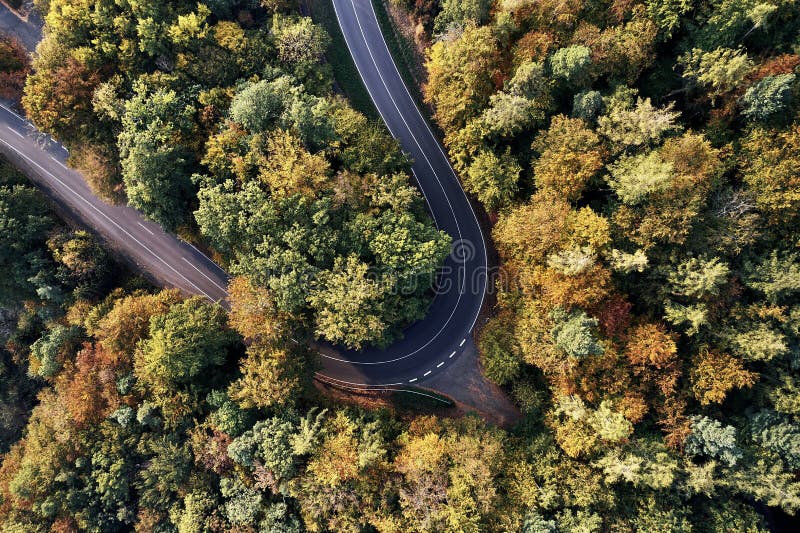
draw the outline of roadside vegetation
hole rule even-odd
[[[410,40],[402,32],[400,27],[393,19],[384,0],[372,0],[372,6],[375,11],[381,31],[399,72],[412,96],[422,110],[426,108],[420,88],[421,76],[425,74],[423,67],[418,60],[418,54],[415,48],[415,43]]]
[[[370,98],[348,49],[338,22],[333,4],[330,0],[308,0],[307,3],[312,20],[323,28],[331,38],[331,42],[325,52],[325,61],[330,65],[335,83],[338,88],[344,95],[351,106],[359,112],[372,119],[378,119],[379,115]]]
[[[464,185],[493,214],[493,236],[506,274],[492,316],[478,338],[484,370],[513,397],[525,417],[513,428],[496,428],[471,415],[456,418],[419,414],[420,404],[401,397],[371,410],[333,399],[312,382],[317,357],[293,338],[309,333],[353,346],[391,342],[402,325],[425,313],[429,277],[448,250],[449,238],[435,230],[407,176],[408,164],[387,132],[332,91],[331,35],[287,2],[204,1],[39,0],[48,26],[21,101],[35,123],[69,145],[99,193],[124,198],[166,227],[200,234],[233,272],[230,313],[202,300],[158,290],[118,266],[89,234],[63,226],[21,176],[0,160],[0,529],[4,531],[271,532],[671,532],[768,531],[764,512],[795,514],[800,508],[800,398],[797,383],[800,337],[798,50],[799,11],[795,2],[731,1],[421,1],[405,5],[429,39],[427,98]],[[400,299],[394,289],[407,282],[420,289]],[[20,71],[7,61],[0,72]]]
[[[0,31],[0,98],[16,102],[20,100],[25,82],[25,80],[30,71],[30,60],[25,49],[19,41],[11,36],[5,35]]]

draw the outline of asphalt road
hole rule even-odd
[[[5,104],[0,104],[0,152],[31,179],[55,204],[66,217],[89,228],[111,248],[136,266],[157,284],[180,289],[183,293],[200,295],[226,306],[228,276],[223,270],[193,246],[168,233],[156,224],[145,220],[139,212],[127,206],[111,206],[95,196],[81,175],[65,166],[67,152],[63,147],[34,128]]]
[[[321,374],[344,384],[397,385],[418,384],[447,369],[472,342],[471,334],[480,312],[487,286],[487,253],[484,238],[476,216],[441,146],[419,111],[395,65],[381,32],[371,0],[332,0],[348,47],[363,81],[374,103],[390,131],[413,160],[412,170],[437,225],[454,239],[454,248],[440,275],[437,294],[425,319],[412,325],[404,331],[404,338],[385,350],[369,349],[358,352],[344,350],[328,345],[321,346],[324,367]]]
[[[23,45],[30,51],[33,51],[38,43],[41,39],[41,32],[42,22],[37,13],[30,14],[27,18],[23,19],[5,5],[0,2],[0,33],[7,33],[18,38]]]
[[[426,318],[408,327],[402,339],[385,350],[371,349],[355,352],[323,343],[315,344],[322,355],[323,367],[318,376],[339,386],[375,387],[421,384],[443,372],[464,352],[473,353],[471,333],[481,309],[487,285],[487,254],[483,235],[475,214],[441,146],[418,110],[394,64],[381,32],[370,0],[332,0],[354,62],[376,106],[392,134],[414,161],[412,170],[437,225],[454,239],[454,247],[439,276],[437,292]],[[109,205],[94,195],[81,175],[65,166],[66,152],[64,148],[40,133],[6,106],[0,104],[0,151],[36,183],[66,216],[91,229],[109,246],[131,262],[158,284],[179,289],[185,293],[201,295],[226,307],[228,274],[198,250],[165,231],[130,207]]]

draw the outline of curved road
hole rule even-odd
[[[439,276],[437,292],[426,318],[408,327],[402,339],[384,350],[372,349],[354,352],[323,343],[316,344],[322,356],[323,368],[318,374],[321,379],[343,386],[395,386],[421,383],[443,371],[472,345],[471,333],[481,309],[487,285],[487,251],[478,220],[442,148],[412,99],[394,63],[382,35],[370,0],[333,0],[339,23],[356,66],[373,101],[390,131],[413,160],[412,170],[437,225],[454,239],[454,247]],[[64,166],[66,150],[40,134],[22,118],[3,106],[0,110],[0,150],[29,175],[68,216],[91,228],[112,247],[162,285],[178,288],[187,293],[200,294],[225,306],[227,275],[218,266],[196,249],[164,231],[129,207],[111,206],[94,196],[80,174]]]
[[[438,227],[450,235],[454,242],[453,252],[447,260],[439,278],[439,290],[425,319],[412,325],[404,331],[404,338],[385,350],[368,349],[361,352],[345,351],[329,346],[321,346],[324,367],[321,373],[344,384],[397,385],[421,383],[430,376],[446,369],[472,342],[471,333],[481,309],[487,285],[487,253],[484,238],[476,216],[441,146],[419,111],[395,65],[381,32],[371,0],[333,0],[335,11],[349,50],[361,77],[375,105],[392,134],[413,160],[412,170]]]

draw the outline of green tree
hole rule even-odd
[[[310,18],[304,17],[294,20],[282,17],[274,17],[272,29],[278,54],[278,59],[285,64],[308,63],[315,63],[320,61],[331,40],[325,30],[314,24]]]
[[[632,439],[631,443],[626,448],[612,450],[594,463],[597,467],[602,469],[607,483],[615,484],[623,482],[628,483],[637,488],[648,488],[654,490],[661,490],[668,489],[673,486],[679,478],[679,463],[677,457],[657,441],[638,439]]]
[[[744,180],[754,196],[757,206],[766,216],[769,222],[778,226],[794,222],[800,205],[800,175],[795,171],[800,151],[800,126],[795,125],[787,130],[776,132],[761,128],[755,129],[746,137],[742,147],[744,157],[742,161]]]
[[[173,306],[165,313],[151,316],[149,337],[141,344],[141,352],[136,358],[136,374],[147,383],[153,385],[163,384],[169,386],[192,383],[209,367],[221,365],[226,359],[228,347],[233,339],[230,332],[227,328],[225,315],[222,309],[196,296]]]
[[[499,157],[491,149],[479,153],[468,168],[464,177],[464,184],[466,189],[477,197],[487,209],[494,210],[509,204],[517,191],[517,182],[522,169],[508,150]]]
[[[727,283],[730,270],[727,264],[716,258],[692,257],[677,265],[676,269],[669,273],[668,278],[673,294],[686,297],[698,299],[709,296],[717,296],[720,291],[720,287]]]
[[[746,263],[747,276],[744,281],[748,286],[764,294],[768,301],[775,303],[785,301],[800,291],[800,265],[795,254],[779,255],[778,250],[773,250],[769,256],[761,258],[757,264]]]
[[[544,64],[540,62],[527,61],[519,65],[515,71],[513,76],[507,85],[507,90],[509,94],[521,97],[541,103],[540,107],[543,109],[549,109],[552,105],[550,92],[552,83],[546,74],[546,70]]]
[[[786,337],[780,332],[770,327],[766,324],[760,324],[738,332],[733,335],[732,342],[734,351],[739,355],[748,360],[755,361],[769,361],[786,355],[789,351],[789,346]]]
[[[344,166],[354,172],[361,174],[373,172],[379,175],[390,175],[406,168],[407,160],[400,148],[398,141],[389,135],[384,124],[368,120],[365,116],[346,106],[336,107],[332,112],[332,119],[335,135],[340,141],[335,144],[336,154]]]
[[[748,89],[742,98],[743,115],[750,120],[758,122],[765,122],[786,110],[792,98],[792,90],[795,80],[795,74],[782,74],[775,76],[767,76]]]
[[[479,531],[490,526],[500,506],[500,481],[497,476],[504,460],[502,450],[504,439],[502,434],[481,424],[473,417],[460,421],[438,420],[431,418],[419,418],[399,440],[401,447],[393,461],[392,468],[400,477],[400,500],[402,525],[407,531],[419,532],[436,530],[453,531]]]
[[[597,336],[596,331],[598,323],[597,319],[591,318],[582,310],[576,310],[568,313],[561,309],[553,310],[552,317],[555,324],[551,332],[557,347],[568,355],[579,359],[592,355],[600,355],[605,351]]]
[[[724,426],[717,420],[701,415],[690,416],[692,432],[685,441],[685,449],[688,454],[694,456],[706,456],[716,458],[730,466],[734,466],[742,457],[743,453],[737,442],[735,428],[731,426]]]
[[[425,92],[426,101],[434,106],[437,121],[446,133],[451,133],[464,126],[469,119],[477,115],[485,107],[494,88],[493,75],[499,63],[499,50],[489,28],[468,24],[461,33],[439,41],[432,46],[426,63],[429,79]]]
[[[673,32],[681,25],[681,18],[692,10],[693,4],[691,0],[646,0],[647,12],[649,16],[657,25],[666,38],[672,37]]]
[[[230,396],[245,408],[265,408],[290,405],[311,387],[313,355],[303,347],[271,346],[256,342],[248,347],[246,357],[240,362],[241,377],[232,383],[228,390]]]
[[[144,438],[139,444],[139,449],[146,457],[143,467],[138,472],[135,485],[139,493],[139,504],[146,509],[151,509],[155,511],[167,511],[178,502],[180,494],[189,480],[191,472],[192,460],[191,453],[187,445],[175,442],[174,438],[164,437]]]
[[[433,28],[435,33],[440,34],[445,32],[452,27],[462,27],[470,22],[480,25],[484,24],[488,18],[491,1],[487,0],[443,0],[441,4],[441,10],[435,19]]]
[[[558,49],[549,59],[549,64],[550,70],[553,76],[569,86],[574,87],[581,87],[587,85],[591,80],[591,68],[592,64],[591,49],[583,45],[572,45],[567,47]]]
[[[190,179],[192,164],[192,155],[181,142],[182,135],[187,135],[192,127],[191,117],[195,109],[174,91],[159,89],[151,92],[144,84],[138,84],[134,97],[126,103],[122,123],[123,129],[118,138],[122,169],[122,174],[130,204],[143,212],[146,216],[172,230],[187,221],[187,207],[194,194]]]
[[[76,349],[76,344],[80,337],[80,331],[75,327],[68,327],[58,324],[48,330],[37,340],[31,346],[30,362],[28,372],[31,377],[36,376],[52,379],[61,368],[68,355]]]
[[[383,341],[388,326],[382,317],[382,304],[387,292],[387,286],[368,274],[369,266],[354,256],[350,256],[346,259],[338,257],[332,270],[320,273],[316,279],[317,288],[309,294],[308,301],[315,313],[315,332],[333,342],[340,342],[358,349],[367,344]]]
[[[16,307],[23,299],[35,297],[35,287],[28,280],[40,270],[46,268],[47,262],[43,252],[44,243],[53,223],[42,197],[32,188],[15,183],[19,178],[14,174],[13,182],[0,175],[0,266],[5,274],[0,281],[0,307]],[[4,160],[0,160],[0,172],[6,175],[10,170]]]
[[[231,119],[253,133],[269,131],[277,124],[292,100],[300,90],[293,85],[289,77],[283,76],[272,81],[264,80],[248,84],[235,95],[230,105],[230,115]]]
[[[329,186],[329,165],[322,154],[311,154],[302,147],[300,139],[288,132],[281,130],[277,130],[267,139],[265,159],[260,166],[259,179],[267,184],[272,195],[276,197],[289,196],[300,194],[306,196],[313,196],[325,191]]]
[[[606,112],[598,118],[598,132],[605,137],[618,149],[642,146],[659,142],[666,133],[680,129],[674,122],[680,114],[673,111],[673,103],[661,109],[653,106],[649,98],[638,98],[634,104],[634,94],[623,89],[619,89],[606,100]]]
[[[182,507],[176,507],[170,510],[170,519],[177,529],[178,533],[202,533],[210,529],[213,525],[221,503],[216,494],[210,490],[194,489],[183,497]]]
[[[572,115],[585,121],[594,121],[604,108],[604,104],[602,96],[599,91],[582,91],[574,96],[573,103]]]
[[[603,160],[599,136],[589,129],[583,120],[568,118],[562,115],[556,115],[552,120],[549,129],[539,133],[531,146],[540,156],[533,161],[534,182],[539,190],[551,191],[560,197],[572,202],[579,198],[590,179],[602,168]]]
[[[513,315],[509,312],[493,318],[483,327],[478,343],[483,367],[486,374],[489,379],[501,386],[513,381],[521,373],[522,359],[519,347],[514,335]]]
[[[761,445],[777,453],[787,464],[791,470],[797,470],[800,466],[800,428],[790,420],[772,411],[762,410],[750,417],[749,421],[752,438]]]
[[[229,113],[232,120],[252,133],[263,133],[278,128],[295,131],[308,149],[319,150],[334,140],[334,131],[330,115],[333,111],[328,100],[307,94],[302,86],[297,84],[290,76],[282,76],[270,81],[263,80],[246,84],[238,91],[231,102]]]
[[[547,101],[532,99],[504,92],[497,92],[490,97],[490,106],[483,113],[480,119],[491,135],[511,138],[543,122],[545,115]]]
[[[58,265],[57,276],[66,286],[75,287],[73,293],[77,298],[89,298],[101,296],[108,291],[112,283],[112,269],[111,260],[107,253],[93,237],[84,230],[71,233],[60,233],[48,240],[48,245],[54,258]]]
[[[721,48],[708,52],[701,49],[694,49],[679,57],[679,64],[683,66],[683,77],[697,84],[707,88],[709,95],[713,97],[721,95],[733,90],[740,86],[753,68],[753,63],[744,50],[740,49]]]

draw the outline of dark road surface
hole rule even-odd
[[[32,13],[26,18],[22,18],[0,2],[0,33],[6,33],[15,36],[29,51],[33,51],[38,43],[41,39],[41,32],[42,22],[37,13]]]
[[[414,161],[413,171],[437,225],[453,238],[454,246],[439,278],[439,289],[426,318],[406,328],[403,339],[384,350],[372,349],[354,352],[322,343],[316,344],[322,355],[323,368],[319,377],[342,386],[375,386],[419,384],[443,372],[466,350],[473,354],[471,333],[481,309],[486,290],[487,254],[483,236],[475,214],[441,147],[417,108],[396,68],[382,35],[370,0],[332,0],[354,62],[376,106],[391,132]],[[228,275],[198,250],[165,231],[130,207],[109,205],[94,195],[81,175],[65,166],[66,150],[36,130],[4,104],[0,110],[0,151],[36,183],[67,216],[93,230],[113,249],[135,264],[156,283],[206,297],[226,307]]]

